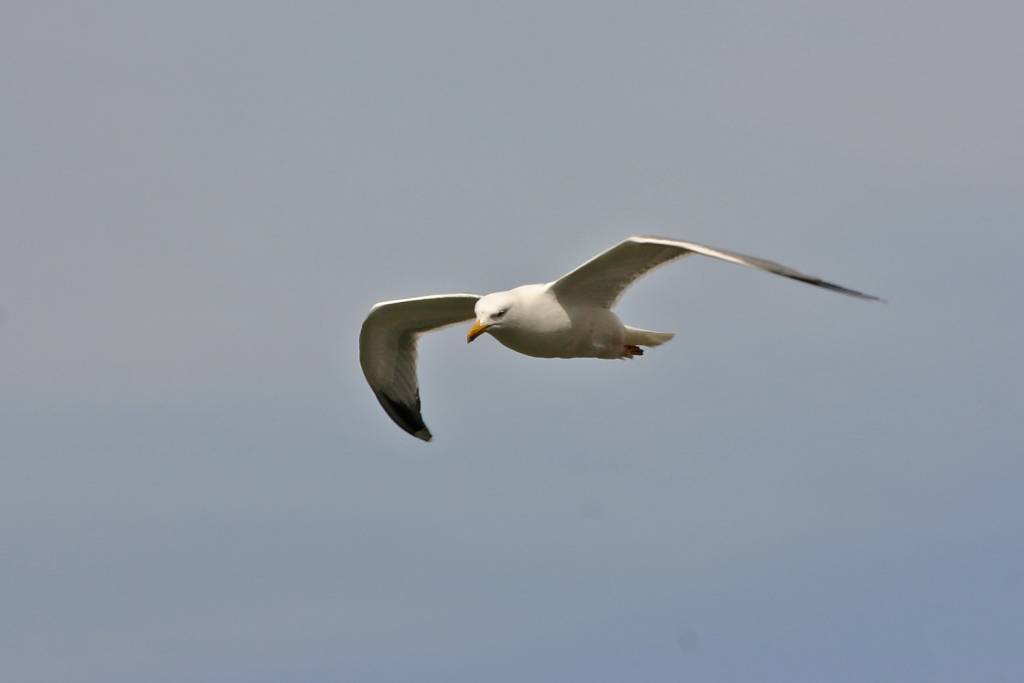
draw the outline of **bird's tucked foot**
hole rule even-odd
[[[631,359],[636,356],[641,356],[645,353],[639,346],[633,345],[624,345],[623,350],[621,358],[626,358]]]

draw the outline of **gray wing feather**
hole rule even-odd
[[[419,335],[459,322],[475,318],[474,307],[480,296],[473,294],[447,294],[378,303],[374,306],[363,323],[360,334],[360,362],[364,375],[382,407],[395,423],[411,435],[429,442],[432,436],[422,419],[416,364],[417,356],[416,343]]]
[[[585,301],[609,308],[615,304],[628,286],[653,269],[689,254],[695,253],[759,269],[850,296],[867,300],[880,300],[874,296],[841,286],[772,261],[689,242],[653,236],[633,236],[596,256],[550,285],[557,297]]]

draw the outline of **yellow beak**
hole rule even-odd
[[[483,324],[477,319],[467,333],[467,343],[471,343],[475,339],[488,330],[488,326]]]

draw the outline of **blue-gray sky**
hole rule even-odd
[[[1021,3],[464,3],[12,3],[0,10],[0,310],[0,679],[23,682],[484,681],[1020,681],[1024,580],[1020,269],[1024,248],[1024,101]],[[425,338],[420,352],[424,412],[437,439],[426,446],[392,426],[364,384],[356,359],[357,328],[373,301],[441,291],[490,291],[553,278],[627,235],[651,231],[769,257],[890,299],[889,305],[868,304],[719,262],[690,258],[639,283],[619,307],[627,323],[678,332],[676,340],[633,362],[543,361],[516,356],[485,337],[468,348],[459,328]]]

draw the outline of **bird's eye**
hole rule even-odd
[[[504,309],[497,311],[494,315],[495,318],[500,318],[504,316],[507,313],[508,309]]]

